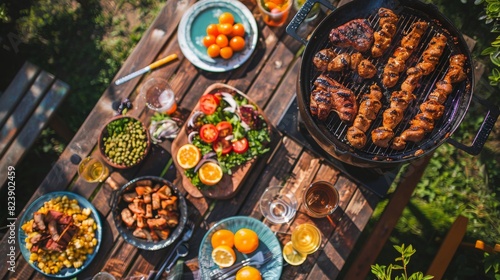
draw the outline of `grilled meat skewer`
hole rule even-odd
[[[466,57],[462,54],[451,56],[450,61],[450,66],[444,78],[436,84],[434,91],[430,94],[426,101],[420,105],[420,113],[416,115],[410,123],[410,127],[401,133],[401,136],[396,137],[392,143],[391,148],[398,150],[404,149],[407,142],[418,142],[422,140],[426,133],[431,132],[434,128],[434,122],[440,118],[441,118],[444,113],[444,107],[443,103],[446,101],[447,97],[452,91],[452,84],[460,82],[466,78],[466,74],[464,68]]]
[[[363,58],[363,56],[358,52],[351,54],[345,53],[337,54],[331,49],[327,48],[319,51],[315,55],[313,59],[313,63],[318,71],[330,71],[337,72],[341,71],[348,70],[356,71],[360,77],[367,79],[373,78],[377,72],[376,67],[367,59]]]
[[[381,8],[377,11],[380,18],[379,25],[380,29],[374,33],[374,43],[371,49],[372,56],[376,58],[382,56],[386,50],[390,47],[392,40],[395,34],[397,29],[396,25],[398,21],[398,17],[392,10],[385,8]]]
[[[348,129],[347,134],[347,138],[351,146],[360,149],[364,147],[367,141],[366,131],[368,130],[373,120],[375,120],[379,111],[382,106],[380,101],[383,95],[378,85],[374,83],[374,84],[370,86],[370,92],[364,95],[360,104],[358,113],[355,118],[352,126]]]
[[[412,28],[410,32],[401,39],[400,45],[389,59],[384,69],[383,74],[383,85],[387,88],[393,87],[398,82],[400,73],[404,71],[406,61],[418,45],[422,36],[428,28],[428,22],[419,21],[412,24]]]

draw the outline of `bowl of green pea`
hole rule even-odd
[[[141,121],[133,117],[120,115],[111,119],[104,127],[101,132],[99,139],[99,149],[106,163],[115,168],[121,169],[128,168],[138,165],[148,154],[150,147],[150,136],[148,130]]]

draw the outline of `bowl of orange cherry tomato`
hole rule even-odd
[[[191,6],[181,19],[178,29],[178,39],[181,50],[187,59],[196,66],[204,70],[215,72],[223,72],[235,69],[243,64],[249,58],[256,47],[258,36],[257,25],[252,13],[245,5],[238,1],[224,0],[202,0]]]

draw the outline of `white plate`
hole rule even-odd
[[[257,45],[258,33],[257,24],[251,12],[245,5],[238,1],[230,0],[204,0],[196,3],[187,10],[180,21],[178,29],[178,40],[181,50],[186,58],[196,66],[204,70],[212,72],[226,72],[237,68],[250,58]],[[235,17],[235,23],[242,23],[246,33],[244,38],[246,42],[245,48],[241,51],[234,53],[230,59],[212,58],[207,55],[206,47],[204,46],[202,40],[206,35],[206,29],[209,24],[214,23],[218,23],[218,17],[224,12],[229,12]]]

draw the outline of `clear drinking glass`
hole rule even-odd
[[[331,183],[324,181],[318,181],[311,184],[304,192],[303,200],[306,212],[309,216],[316,218],[322,218],[327,216],[333,213],[338,206],[339,202],[339,194],[336,188]]]
[[[286,223],[292,220],[296,213],[298,207],[298,203],[296,198],[293,193],[289,192],[283,192],[283,187],[279,186],[273,186],[267,188],[262,195],[259,203],[261,212],[268,220],[276,224]]]
[[[281,26],[285,23],[288,17],[289,12],[292,5],[292,0],[258,0],[258,6],[260,11],[262,15],[263,20],[267,25],[276,27]]]
[[[96,158],[92,157],[87,157],[81,161],[78,168],[78,172],[79,176],[83,178],[86,181],[91,183],[98,182],[103,182],[109,175],[109,170],[105,164],[100,160]]]
[[[162,113],[169,114],[173,114],[177,109],[177,105],[174,92],[169,84],[166,80],[159,78],[151,78],[142,86],[141,91],[141,95],[145,98],[147,107],[151,109]]]

